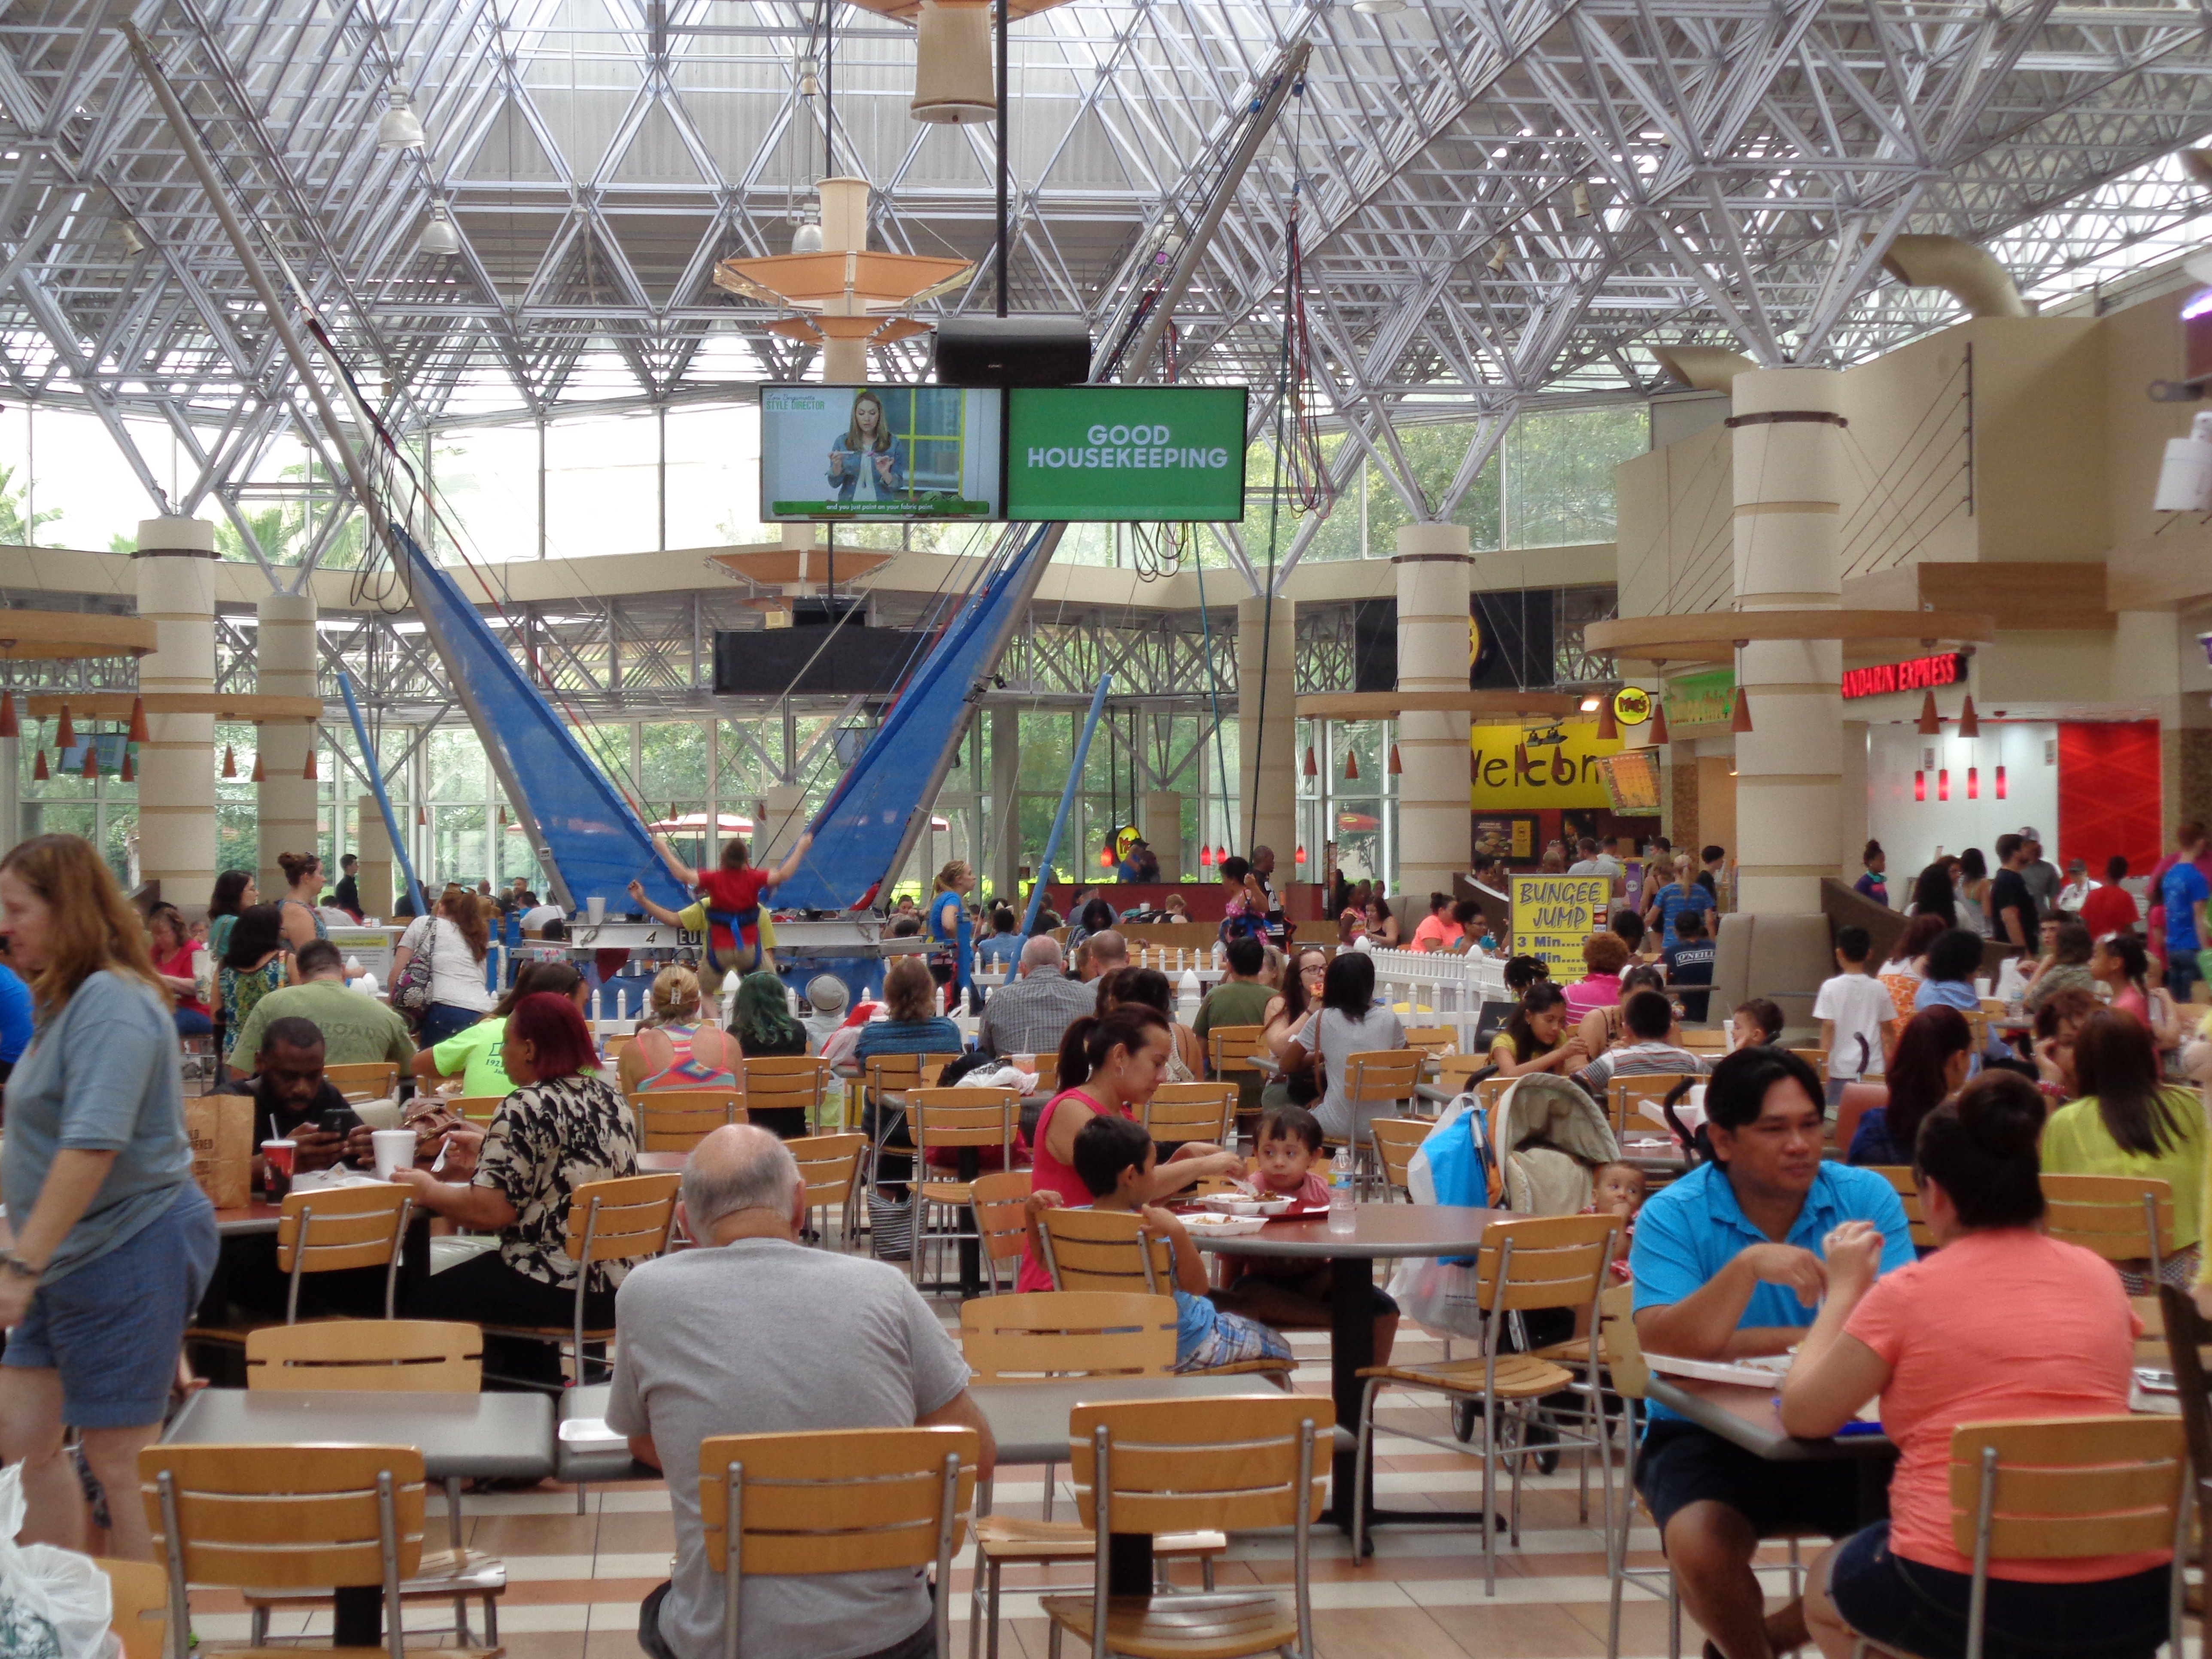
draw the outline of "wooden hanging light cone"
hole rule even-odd
[[[1655,699],[1653,706],[1651,736],[1654,746],[1664,746],[1670,742],[1662,702]]]
[[[235,779],[238,775],[238,770],[232,745],[226,744],[220,775],[223,779]]]
[[[1348,781],[1359,779],[1360,775],[1357,762],[1356,754],[1347,750],[1345,776]]]
[[[418,804],[416,820],[417,827],[427,826],[427,813],[425,809]]]
[[[1730,724],[1731,732],[1738,734],[1749,732],[1754,730],[1747,691],[1740,685],[1735,691],[1735,708]]]
[[[301,776],[307,781],[318,781],[319,777],[316,752],[311,741]]]
[[[132,743],[143,743],[150,740],[144,703],[143,696],[133,696],[128,730],[128,740]]]
[[[1390,746],[1387,765],[1389,773],[1393,775],[1402,775],[1403,769],[1397,744],[1394,741]]]
[[[1620,731],[1611,697],[1601,699],[1595,732],[1596,739],[1601,742],[1619,741]]]
[[[18,710],[11,691],[0,691],[0,738],[10,738],[17,737],[20,730]]]
[[[37,752],[33,775],[35,780],[45,781],[51,777],[45,749],[43,745]]]
[[[82,769],[82,775],[88,780],[96,779],[99,775],[96,743],[88,739],[85,745],[85,756]]]
[[[1932,689],[1924,692],[1923,708],[1915,729],[1922,735],[1940,736],[1942,730],[1942,721]]]
[[[1980,736],[1978,718],[1970,694],[1966,696],[1957,728],[1957,735],[1962,738],[1972,739]]]
[[[249,780],[256,783],[265,781],[267,777],[264,757],[262,752],[257,748],[254,763]]]
[[[136,782],[132,749],[126,743],[118,775],[119,781],[127,783]]]
[[[1314,746],[1310,744],[1304,756],[1303,769],[1304,775],[1310,777],[1316,776],[1318,773],[1317,761]]]
[[[65,701],[60,708],[56,739],[57,747],[64,749],[73,746],[76,741],[75,731],[69,704]]]

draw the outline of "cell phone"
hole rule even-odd
[[[323,1132],[343,1138],[348,1135],[355,1126],[356,1116],[349,1108],[327,1109],[321,1115],[319,1126]]]

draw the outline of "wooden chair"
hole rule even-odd
[[[325,1065],[325,1079],[350,1103],[390,1098],[396,1095],[400,1066],[393,1061],[379,1061]]]
[[[1425,1054],[1418,1048],[1353,1053],[1346,1058],[1343,1095],[1354,1124],[1375,1107],[1389,1107],[1392,1116],[1410,1115]],[[1352,1156],[1355,1188],[1364,1188],[1371,1173],[1365,1168],[1365,1147],[1339,1140],[1331,1145],[1346,1146]]]
[[[1167,1144],[1200,1142],[1228,1146],[1239,1094],[1236,1084],[1225,1082],[1194,1082],[1161,1085],[1142,1109],[1139,1121],[1155,1142]]]
[[[799,1164],[806,1189],[806,1206],[811,1215],[835,1208],[841,1213],[844,1237],[848,1240],[854,1236],[859,1167],[867,1143],[866,1135],[857,1133],[844,1133],[793,1139],[784,1144]],[[826,1226],[817,1222],[814,1230],[826,1240]]]
[[[1478,1402],[1485,1426],[1482,1514],[1491,1514],[1498,1464],[1510,1458],[1513,1491],[1509,1513],[1510,1539],[1518,1547],[1522,1455],[1503,1450],[1509,1420],[1523,1428],[1540,1420],[1553,1430],[1559,1449],[1597,1454],[1608,1517],[1612,1512],[1612,1475],[1598,1377],[1599,1297],[1609,1265],[1618,1254],[1622,1222],[1615,1216],[1535,1217],[1492,1224],[1484,1233],[1476,1262],[1476,1302],[1486,1318],[1483,1355],[1474,1359],[1363,1368],[1367,1388],[1358,1451],[1359,1474],[1354,1487],[1353,1559],[1364,1556],[1366,1470],[1372,1458],[1375,1399],[1384,1386],[1440,1391],[1449,1398]],[[1500,1352],[1507,1314],[1550,1309],[1586,1309],[1589,1315],[1586,1376],[1579,1385],[1568,1368],[1535,1355]],[[1583,1396],[1580,1431],[1569,1431],[1565,1412],[1540,1404],[1545,1397],[1571,1389]],[[1495,1594],[1495,1531],[1484,1526],[1486,1594]],[[1430,1438],[1401,1428],[1396,1431],[1444,1449],[1459,1449],[1456,1442]]]
[[[1911,1166],[1891,1166],[1872,1165],[1868,1168],[1887,1181],[1898,1193],[1905,1213],[1911,1238],[1915,1246],[1924,1249],[1935,1249],[1936,1241],[1926,1221],[1917,1188],[1916,1173]]]
[[[483,1096],[460,1096],[446,1097],[443,1103],[456,1115],[473,1124],[489,1124],[507,1097],[495,1095]]]
[[[868,1103],[880,1102],[885,1093],[902,1093],[933,1085],[954,1054],[875,1054],[863,1063],[861,1085],[848,1087],[848,1128],[862,1127],[866,1121]],[[867,1158],[864,1184],[872,1188],[878,1182],[876,1166],[882,1156],[884,1142],[896,1126],[895,1114],[878,1106],[877,1139]],[[903,1148],[895,1154],[903,1157]]]
[[[247,1389],[299,1391],[355,1390],[473,1394],[481,1391],[483,1340],[477,1326],[462,1322],[387,1320],[331,1322],[254,1331],[246,1339]],[[460,1480],[446,1481],[450,1546],[442,1552],[426,1548],[419,1569],[399,1585],[401,1602],[453,1601],[457,1640],[465,1646],[471,1639],[466,1607],[471,1597],[481,1601],[487,1642],[497,1644],[497,1600],[507,1589],[507,1573],[503,1559],[465,1547],[462,1536]],[[331,1598],[320,1592],[248,1588],[242,1592],[252,1614],[252,1644],[265,1645],[271,1612],[326,1607]]]
[[[608,1035],[600,1039],[599,1045],[608,1067],[611,1071],[617,1066],[623,1053],[636,1040],[637,1031],[634,1029],[630,1031]]]
[[[1696,1080],[1698,1073],[1665,1073],[1621,1076],[1612,1078],[1608,1089],[1608,1116],[1616,1135],[1625,1131],[1632,1122],[1640,1126],[1664,1128],[1663,1119],[1644,1114],[1644,1103],[1661,1102],[1685,1080]]]
[[[1027,1252],[1027,1201],[1032,1191],[1033,1174],[1029,1170],[1012,1170],[979,1176],[970,1187],[970,1209],[981,1239],[983,1267],[994,1296],[999,1294],[1001,1264],[1005,1265],[1009,1290],[1018,1281],[1021,1261]]]
[[[801,1055],[750,1058],[741,1061],[738,1074],[739,1088],[748,1109],[797,1109],[805,1112],[805,1122],[813,1125],[827,1097],[831,1069],[830,1063],[817,1057]]]
[[[976,1385],[1073,1377],[1101,1378],[1171,1375],[1174,1370],[1176,1318],[1173,1297],[1097,1292],[1046,1292],[971,1299],[963,1304],[961,1340]],[[989,1513],[988,1491],[975,1523],[978,1567],[971,1590],[969,1655],[974,1659],[981,1632],[989,1631],[986,1659],[997,1659],[1001,1572],[1005,1567],[1091,1561],[1095,1540],[1088,1526],[1051,1520],[1055,1464],[1047,1464],[1042,1520],[1012,1519]],[[1154,1540],[1155,1559],[1199,1559],[1206,1590],[1214,1589],[1213,1561],[1226,1551],[1227,1537],[1218,1530],[1168,1534]]]
[[[1323,1507],[1335,1412],[1329,1400],[1310,1395],[1080,1404],[1070,1416],[1070,1456],[1080,1517],[1094,1537],[1094,1582],[1089,1594],[1044,1596],[1040,1606],[1052,1624],[1054,1645],[1063,1631],[1087,1647],[1093,1659],[1116,1653],[1155,1659],[1224,1659],[1279,1650],[1315,1659],[1310,1588],[1311,1522]],[[1113,1596],[1109,1589],[1109,1534],[1179,1534],[1200,1529],[1230,1532],[1285,1527],[1292,1530],[1292,1583],[1288,1598],[1268,1588],[1218,1593]]]
[[[1724,1027],[1683,1029],[1677,1040],[1680,1046],[1693,1053],[1725,1054],[1729,1048],[1729,1036]]]
[[[1470,1052],[1447,1052],[1437,1057],[1437,1086],[1455,1095],[1466,1090],[1474,1075],[1486,1069],[1491,1063],[1486,1054]]]
[[[1885,1082],[1854,1082],[1845,1084],[1835,1111],[1833,1143],[1847,1153],[1864,1113],[1877,1107],[1886,1108],[1889,1093]]]
[[[1789,1051],[1802,1060],[1814,1069],[1825,1085],[1827,1077],[1828,1052],[1825,1048],[1808,1047],[1792,1047]]]
[[[296,1324],[301,1283],[307,1274],[351,1269],[385,1268],[385,1318],[394,1316],[397,1277],[413,1206],[412,1189],[395,1182],[290,1192],[283,1200],[277,1231],[277,1266],[288,1276],[285,1325]],[[187,1334],[191,1340],[234,1345],[243,1342],[258,1326],[194,1326]]]
[[[1255,1055],[1263,1051],[1265,1025],[1218,1025],[1211,1027],[1206,1035],[1206,1055],[1209,1074],[1215,1078],[1258,1073],[1261,1070],[1255,1062]]]
[[[1174,1285],[1171,1250],[1166,1239],[1150,1236],[1139,1216],[1125,1212],[1055,1208],[1042,1212],[1038,1230],[1047,1266],[1057,1291],[1114,1291],[1148,1295],[1171,1295]],[[1199,1375],[1267,1375],[1287,1380],[1295,1363],[1288,1359],[1264,1358],[1210,1368]]]
[[[374,1587],[383,1593],[384,1654],[405,1659],[399,1587],[422,1569],[425,1509],[423,1455],[412,1446],[297,1445],[273,1456],[267,1447],[156,1444],[139,1453],[142,1495],[168,1585],[167,1650],[169,1659],[191,1659],[188,1586],[298,1591]],[[327,1659],[332,1653],[364,1656],[376,1650],[307,1646],[257,1648],[257,1659]],[[416,1648],[416,1659],[471,1654],[489,1659],[502,1650]]]
[[[637,1129],[639,1152],[690,1153],[706,1135],[720,1127],[749,1121],[744,1097],[734,1089],[650,1091],[629,1095],[629,1103]]]
[[[927,1244],[981,1236],[963,1231],[952,1220],[940,1231],[931,1231],[933,1211],[968,1209],[972,1202],[972,1182],[933,1172],[933,1162],[941,1172],[947,1159],[966,1150],[980,1154],[996,1148],[1001,1170],[1012,1169],[1020,1115],[1020,1098],[1012,1088],[917,1088],[908,1093],[908,1119],[917,1164],[909,1270],[918,1289],[924,1282],[924,1259]]]
[[[2081,1245],[2124,1269],[2142,1273],[2153,1287],[2158,1283],[2174,1224],[2171,1185],[2164,1180],[2126,1176],[2043,1174],[2040,1182],[2046,1206],[2045,1230],[2051,1237]]]
[[[587,1329],[584,1317],[590,1265],[613,1261],[636,1262],[663,1254],[672,1234],[680,1177],[674,1174],[650,1174],[586,1183],[574,1188],[564,1242],[565,1253],[584,1269],[578,1273],[571,1324],[568,1327],[484,1325],[485,1333],[553,1343],[573,1342],[574,1379],[580,1385],[586,1382],[586,1342],[607,1343],[615,1338],[612,1327]],[[611,1361],[601,1359],[611,1375]]]
[[[972,1428],[912,1427],[709,1437],[700,1444],[699,1504],[709,1569],[723,1577],[726,1607],[721,1659],[739,1659],[744,1583],[748,1575],[795,1576],[935,1566],[933,1611],[939,1659],[949,1659],[949,1607],[953,1596],[951,1573],[973,1504],[981,1439]]]
[[[112,1599],[111,1626],[121,1646],[125,1659],[161,1659],[167,1641],[166,1624],[169,1596],[167,1581],[162,1568],[155,1564],[95,1557],[93,1562],[109,1579]]]
[[[1407,1046],[1422,1051],[1431,1058],[1440,1058],[1450,1050],[1457,1040],[1457,1034],[1453,1028],[1447,1026],[1406,1027],[1403,1034]]]
[[[1386,1202],[1394,1193],[1404,1194],[1408,1202],[1413,1201],[1407,1183],[1407,1169],[1413,1154],[1437,1126],[1431,1119],[1377,1118],[1370,1121],[1370,1129],[1376,1164],[1381,1173]]]
[[[1953,1432],[1950,1453],[1953,1544],[1973,1562],[1964,1659],[1982,1659],[1987,1584],[1992,1563],[2017,1559],[2061,1559],[2172,1549],[2174,1559],[2169,1602],[2171,1652],[2182,1652],[2185,1562],[2191,1526],[2184,1423],[2170,1417],[2108,1416],[1960,1425]]]
[[[1626,1449],[1622,1480],[1623,1501],[1607,1518],[1608,1629],[1606,1659],[1620,1659],[1622,1590],[1629,1583],[1665,1598],[1669,1625],[1667,1651],[1672,1659],[1681,1656],[1681,1610],[1678,1588],[1670,1566],[1629,1567],[1626,1558],[1639,1501],[1634,1477],[1642,1446],[1638,1413],[1647,1396],[1650,1374],[1633,1320],[1633,1285],[1613,1285],[1600,1294],[1598,1322],[1600,1353],[1613,1393],[1620,1399]],[[1791,1540],[1792,1595],[1796,1594],[1796,1543]]]
[[[2207,1354],[2212,1354],[2212,1323],[2197,1312],[2191,1291],[2171,1285],[2160,1285],[2157,1299],[2166,1359],[2172,1369],[2196,1482],[2196,1501],[2200,1512],[2212,1507],[2212,1379],[2208,1379]]]

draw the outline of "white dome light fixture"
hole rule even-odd
[[[1401,12],[1407,9],[1406,0],[1352,0],[1352,9],[1366,15],[1385,15]]]
[[[413,112],[409,94],[395,84],[388,93],[389,106],[379,122],[378,149],[388,153],[423,148],[428,141],[424,127]]]
[[[793,255],[821,253],[823,246],[822,228],[817,220],[809,220],[797,224],[792,237],[789,251]]]
[[[443,204],[434,205],[419,236],[416,250],[418,254],[443,257],[459,254],[462,246],[459,230]]]

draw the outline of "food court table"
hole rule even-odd
[[[461,1546],[459,1482],[469,1478],[541,1480],[554,1473],[554,1401],[545,1394],[224,1389],[207,1389],[191,1395],[161,1436],[164,1443],[277,1446],[330,1442],[414,1446],[423,1454],[426,1476],[445,1485],[452,1543]],[[381,1646],[382,1591],[369,1589],[337,1591],[337,1646]]]
[[[1778,1462],[1852,1461],[1856,1466],[1858,1519],[1863,1526],[1887,1517],[1888,1483],[1898,1453],[1893,1441],[1881,1432],[1855,1432],[1817,1439],[1791,1436],[1781,1426],[1777,1396],[1771,1389],[1660,1375],[1654,1372],[1648,1385],[1648,1399],[1765,1460]]]
[[[1370,1203],[1355,1206],[1352,1229],[1336,1232],[1327,1218],[1271,1222],[1259,1232],[1218,1239],[1195,1229],[1192,1236],[1200,1249],[1222,1255],[1327,1259],[1332,1273],[1331,1389],[1340,1428],[1350,1431],[1350,1441],[1340,1437],[1333,1465],[1332,1502],[1327,1517],[1348,1532],[1352,1529],[1356,1455],[1346,1444],[1356,1445],[1365,1384],[1358,1372],[1373,1364],[1372,1263],[1378,1259],[1472,1256],[1490,1222],[1506,1212],[1468,1206]],[[1368,1504],[1368,1527],[1402,1522],[1431,1526],[1484,1519],[1475,1512],[1378,1510]]]

